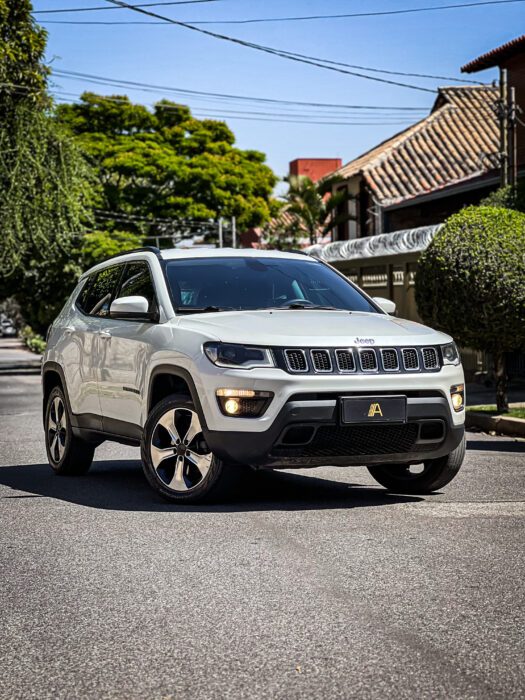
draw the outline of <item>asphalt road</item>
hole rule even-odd
[[[38,376],[0,376],[0,651],[0,698],[459,698],[523,698],[525,691],[525,442],[469,433],[468,456],[461,473],[442,493],[425,498],[392,496],[375,484],[364,469],[325,468],[306,472],[257,475],[232,502],[220,506],[176,508],[161,501],[143,479],[136,449],[107,444],[98,448],[91,472],[80,478],[56,477],[45,464]]]

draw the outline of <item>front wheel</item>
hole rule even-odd
[[[367,467],[369,472],[375,480],[390,491],[395,493],[412,494],[420,494],[429,493],[440,489],[450,482],[455,477],[463,463],[466,447],[466,439],[464,435],[462,441],[452,452],[445,456],[424,462],[422,468],[417,465],[391,465],[387,464]]]
[[[230,493],[240,477],[240,469],[234,465],[226,464],[212,453],[205,441],[199,417],[191,400],[184,396],[173,395],[159,402],[152,410],[145,425],[141,446],[141,456],[144,473],[150,485],[165,499],[176,503],[187,504],[220,499]]]

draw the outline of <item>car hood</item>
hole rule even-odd
[[[383,314],[374,313],[304,309],[306,310],[272,310],[217,312],[178,317],[177,324],[179,328],[200,332],[212,339],[230,343],[250,344],[262,346],[292,346],[296,347],[374,345],[378,346],[440,344],[450,342],[451,338],[447,335],[417,323]]]

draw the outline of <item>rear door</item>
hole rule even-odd
[[[142,410],[145,386],[145,376],[152,350],[153,336],[157,324],[152,322],[114,319],[108,318],[103,321],[101,332],[101,352],[98,379],[104,430],[125,436],[136,437],[140,435],[139,427],[143,424]],[[115,298],[134,296],[144,296],[148,301],[148,311],[158,314],[159,308],[151,272],[148,262],[144,260],[136,260],[127,263]]]
[[[123,271],[123,265],[113,265],[90,275],[77,298],[75,315],[64,332],[65,341],[61,350],[62,360],[70,400],[73,413],[79,415],[82,426],[100,430],[102,426],[98,384],[98,366],[99,362],[101,322],[109,313],[109,307]]]

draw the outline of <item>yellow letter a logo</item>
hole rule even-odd
[[[368,417],[372,417],[376,415],[378,415],[383,416],[381,408],[379,403],[372,403],[369,408]]]

